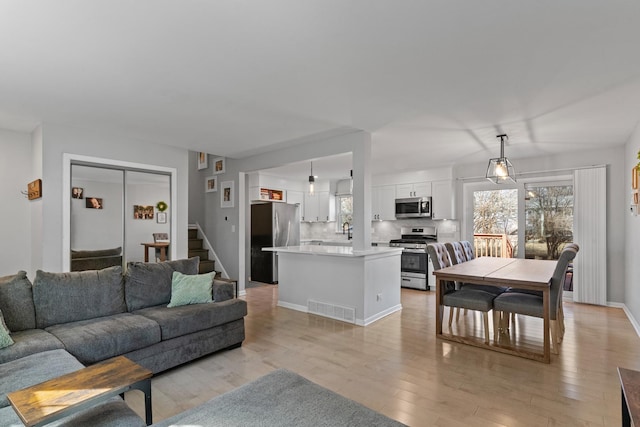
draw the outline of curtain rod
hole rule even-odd
[[[607,167],[606,163],[600,165],[582,166],[580,167],[568,168],[548,170],[532,171],[516,173],[516,177],[520,176],[531,175],[536,174],[551,173],[572,172],[577,170],[588,169],[603,167]],[[464,181],[479,180],[486,179],[486,176],[478,176],[474,177],[459,177],[455,180]]]

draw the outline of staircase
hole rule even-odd
[[[209,259],[209,251],[203,248],[203,240],[198,237],[198,229],[188,229],[188,257],[200,256],[199,270],[199,274],[207,273],[214,271],[215,267],[215,261]]]

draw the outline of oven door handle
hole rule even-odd
[[[420,249],[409,249],[405,248],[403,251],[403,252],[412,253],[425,253],[426,255],[426,250]]]

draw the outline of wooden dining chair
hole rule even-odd
[[[563,250],[558,260],[551,280],[550,289],[550,305],[549,310],[550,326],[550,330],[544,333],[551,333],[552,349],[555,355],[559,353],[558,346],[562,339],[561,334],[562,325],[560,324],[562,316],[561,309],[562,288],[566,271],[570,262],[574,259],[579,249],[577,245],[567,245]],[[500,318],[499,313],[513,313],[541,318],[544,317],[543,308],[543,298],[541,294],[522,290],[513,289],[496,297],[493,302],[494,310],[494,332],[498,330]]]
[[[488,313],[493,307],[493,302],[495,295],[482,291],[471,289],[455,289],[455,282],[446,282],[445,287],[442,291],[442,305],[450,307],[449,326],[450,333],[452,329],[453,308],[460,308],[479,311],[483,313],[484,333],[485,343],[489,344],[489,330]],[[451,266],[451,261],[445,245],[441,243],[432,243],[427,246],[427,251],[430,257],[434,271]],[[440,317],[442,323],[442,311],[436,314]],[[441,286],[438,282],[436,286]]]

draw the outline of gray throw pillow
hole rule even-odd
[[[14,344],[14,342],[10,336],[10,332],[5,323],[4,318],[1,311],[0,312],[0,349],[10,346]]]
[[[167,307],[175,307],[184,305],[204,303],[212,303],[212,286],[215,275],[215,271],[209,273],[197,275],[186,275],[179,272],[174,272],[172,278],[172,283],[171,300]]]
[[[19,271],[15,275],[0,277],[0,309],[3,313],[8,329],[15,332],[36,328],[36,319],[31,282],[28,280],[26,271]]]

